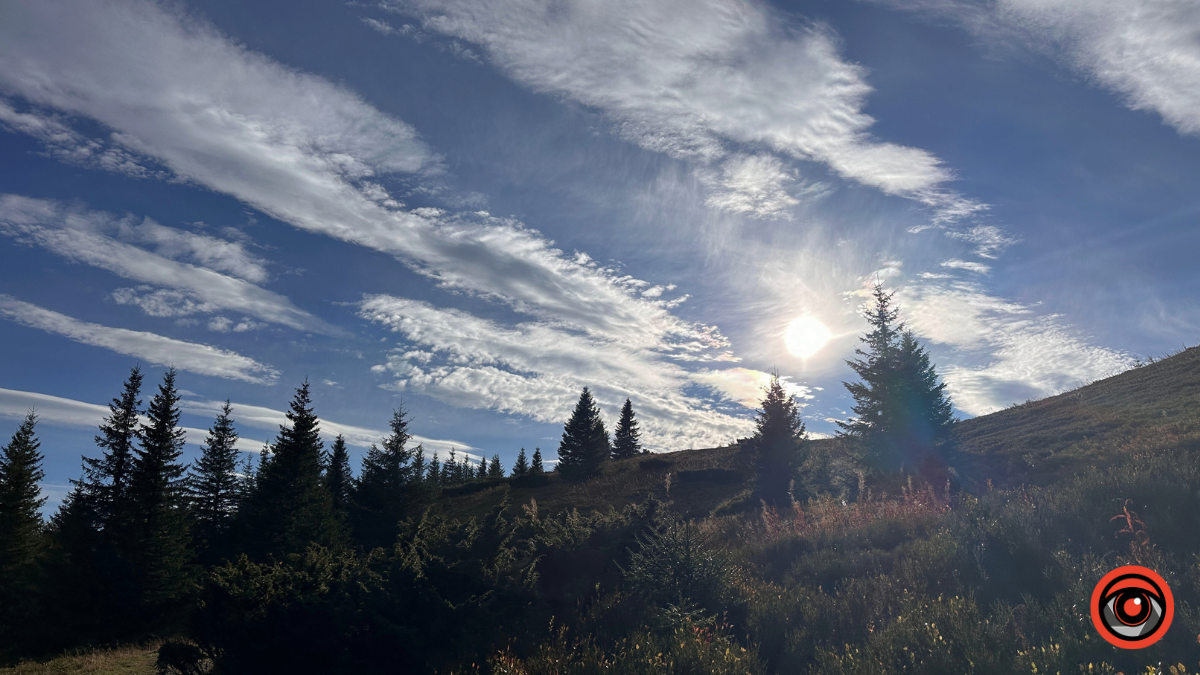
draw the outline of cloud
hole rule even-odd
[[[26,326],[58,334],[80,343],[104,348],[158,365],[173,365],[177,368],[199,374],[260,384],[274,383],[278,376],[278,371],[242,355],[210,346],[177,340],[152,333],[111,327],[85,322],[0,294],[0,315]]]
[[[296,329],[340,336],[343,331],[296,307],[287,298],[240,279],[186,262],[180,262],[117,239],[122,237],[147,241],[165,251],[192,258],[202,257],[226,267],[239,267],[244,274],[254,274],[255,266],[242,252],[238,244],[168,228],[148,219],[118,218],[105,213],[67,206],[54,201],[0,194],[0,232],[23,243],[34,244],[74,261],[103,269],[128,279],[171,289],[168,293],[147,296],[134,289],[120,289],[113,295],[119,304],[136,304],[153,316],[171,316],[227,309]]]
[[[67,124],[51,115],[18,111],[9,103],[0,98],[0,128],[29,135],[41,142],[49,155],[62,162],[73,165],[104,170],[133,177],[144,178],[152,177],[165,178],[168,174],[160,170],[146,166],[148,160],[113,142],[89,138],[70,128]]]
[[[0,91],[65,114],[88,117],[112,129],[120,143],[168,168],[176,177],[234,197],[293,226],[391,254],[444,287],[507,303],[518,311],[640,345],[673,344],[681,355],[693,355],[697,346],[713,339],[712,328],[689,324],[669,314],[673,301],[633,298],[611,270],[564,254],[541,236],[514,221],[496,218],[486,213],[452,214],[429,208],[405,210],[384,185],[400,179],[425,180],[441,171],[440,161],[408,125],[369,106],[355,94],[318,77],[294,71],[225,39],[212,26],[151,3],[137,1],[97,3],[78,0],[58,3],[29,3],[10,8],[8,19],[0,24]],[[244,312],[261,320],[278,322],[259,313]]]
[[[457,406],[491,409],[550,423],[562,422],[569,414],[583,386],[589,386],[607,413],[611,424],[625,398],[631,398],[642,424],[646,445],[656,449],[676,449],[692,444],[719,444],[746,434],[753,424],[747,419],[720,412],[682,392],[692,382],[687,372],[662,353],[572,331],[546,323],[532,322],[506,326],[456,310],[440,309],[423,302],[383,295],[366,296],[360,306],[360,316],[402,335],[403,341],[384,363],[372,367],[375,373],[393,377],[387,387],[426,394]]]
[[[758,410],[771,379],[771,373],[740,367],[721,370],[703,370],[689,374],[690,379],[709,388],[722,396],[747,408]],[[809,387],[792,382],[785,376],[780,378],[786,393],[790,396],[803,400],[814,398]],[[801,402],[802,407],[808,404]]]
[[[898,295],[905,322],[921,337],[950,348],[949,356],[954,363],[939,368],[956,407],[971,415],[987,414],[1016,402],[1053,395],[1078,385],[1115,374],[1134,366],[1131,355],[1094,345],[1063,322],[1059,315],[1037,316],[1031,307],[989,295],[976,283],[960,281],[928,280],[922,283],[899,288]]]
[[[875,0],[900,8],[948,17],[995,44],[1016,45],[1053,56],[1101,86],[1120,95],[1127,107],[1156,113],[1181,133],[1200,136],[1200,6],[1192,0],[998,0],[986,3],[974,0]]]
[[[979,274],[986,274],[990,272],[991,266],[981,263],[956,259],[950,259],[939,263],[943,267],[954,269],[959,269]]]
[[[29,410],[35,410],[39,418],[39,423],[60,426],[95,428],[111,413],[108,407],[39,393],[0,388],[0,417],[11,419],[23,419]],[[207,436],[208,431],[183,426],[186,443],[199,446]],[[264,442],[239,436],[236,448],[245,452],[259,452]]]
[[[763,3],[728,0],[626,0],[601,6],[575,0],[549,4],[533,0],[382,0],[380,7],[420,18],[426,30],[479,44],[496,67],[528,88],[582,103],[606,114],[618,135],[650,150],[695,163],[698,177],[709,187],[711,206],[759,217],[779,217],[796,199],[787,192],[794,175],[781,171],[783,159],[821,162],[844,178],[931,205],[939,221],[962,218],[984,207],[944,188],[954,175],[927,151],[876,140],[867,132],[875,121],[861,110],[870,90],[865,69],[842,59],[837,38],[829,28],[779,13]]]
[[[319,426],[323,438],[328,444],[340,433],[349,445],[365,448],[378,443],[391,432],[338,423],[327,419],[321,419]],[[270,431],[278,430],[280,426],[288,423],[284,412],[270,408],[240,403],[231,403],[234,410],[234,419],[237,424]],[[460,456],[465,455],[477,460],[482,456],[482,452],[470,445],[453,440],[435,439],[413,434],[411,443],[422,445],[429,456],[436,452],[444,456],[451,449],[456,449]],[[189,414],[214,416],[220,412],[223,402],[209,400],[184,398],[180,404],[181,410]],[[256,450],[262,449],[260,443]]]
[[[15,420],[23,419],[29,410],[35,409],[41,423],[73,427],[96,428],[111,412],[107,406],[94,404],[40,393],[0,388],[0,417]],[[235,425],[270,431],[277,431],[279,426],[287,423],[286,413],[269,408],[231,402]],[[322,419],[320,425],[324,440],[330,443],[337,434],[344,435],[348,444],[365,448],[385,437],[387,432],[342,424]],[[476,460],[483,455],[464,452],[477,449],[467,444],[451,440],[433,439],[414,434],[411,443],[423,445],[428,455],[436,451],[444,457],[451,448]],[[185,398],[179,405],[183,412],[197,416],[216,417],[225,402]],[[238,450],[259,453],[266,442],[243,437],[239,431]],[[207,430],[184,427],[187,444],[202,445],[207,435]]]

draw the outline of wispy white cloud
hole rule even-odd
[[[38,245],[73,261],[101,268],[128,279],[170,289],[167,293],[145,295],[133,289],[119,289],[113,299],[122,304],[136,304],[154,316],[171,316],[222,309],[240,312],[256,318],[302,330],[338,335],[342,331],[294,305],[285,297],[240,279],[186,262],[181,262],[122,241],[118,237],[146,240],[163,250],[192,258],[202,258],[226,268],[236,267],[245,275],[252,275],[262,268],[245,255],[240,245],[206,236],[187,233],[160,225],[148,219],[117,218],[105,213],[66,206],[58,202],[13,195],[0,195],[0,232],[21,242]]]
[[[344,436],[348,445],[365,448],[380,442],[389,432],[340,423],[322,418],[319,424],[321,435],[328,444],[339,434]],[[280,426],[288,424],[285,412],[271,408],[232,402],[233,416],[237,424],[270,431],[278,430]],[[477,460],[482,456],[481,451],[471,445],[452,440],[436,439],[414,434],[411,443],[422,445],[429,456],[436,452],[444,458],[450,449],[455,449],[460,457],[465,455]],[[185,398],[180,405],[183,411],[190,414],[214,416],[220,412],[223,401]],[[261,442],[255,450],[261,449]]]
[[[86,137],[55,116],[32,111],[18,111],[8,102],[0,98],[0,127],[31,136],[41,142],[49,155],[68,164],[99,169],[141,178],[151,177],[164,178],[169,175],[160,169],[147,167],[148,160],[116,142]]]
[[[1135,363],[1130,355],[1095,345],[1070,327],[1060,315],[1037,315],[1034,308],[990,295],[977,283],[961,281],[927,280],[918,284],[901,287],[898,292],[904,319],[919,336],[952,349],[948,355],[953,363],[939,365],[948,389],[958,409],[972,415],[986,414],[1015,402],[1052,395],[1073,387],[1126,370]]]
[[[390,388],[427,394],[457,406],[483,408],[524,415],[543,422],[561,422],[568,416],[583,386],[589,386],[612,421],[626,397],[632,399],[642,424],[647,445],[657,449],[677,449],[692,444],[718,444],[747,434],[751,421],[714,410],[700,400],[687,396],[682,389],[693,382],[686,371],[663,354],[537,322],[506,326],[459,311],[435,308],[427,303],[377,294],[363,299],[360,315],[401,335],[405,340],[384,363],[375,365],[374,372],[391,377]]]
[[[711,389],[727,399],[738,403],[746,408],[755,409],[759,408],[771,379],[771,373],[740,367],[719,370],[702,370],[689,374],[690,379]],[[803,401],[815,398],[810,387],[792,382],[790,377],[784,376],[780,378],[787,394],[801,401],[800,406],[808,405]]]
[[[1009,47],[1018,46],[1053,56],[1103,87],[1119,94],[1131,109],[1153,111],[1181,133],[1200,135],[1200,6],[1192,0],[952,0],[874,0],[900,8],[950,18],[993,43]]]
[[[107,406],[94,404],[40,393],[0,388],[0,417],[11,419],[22,419],[29,410],[35,410],[41,424],[73,427],[96,428],[111,412]],[[207,431],[183,426],[186,443],[199,446],[207,436]],[[239,436],[236,446],[238,450],[246,452],[259,452],[265,442]]]
[[[939,263],[942,267],[954,269],[959,269],[979,274],[988,274],[992,268],[987,264],[971,261],[965,261],[957,259],[950,259]]]
[[[0,315],[26,326],[61,335],[77,342],[104,348],[157,365],[173,365],[180,369],[200,374],[260,384],[275,382],[279,371],[240,354],[206,345],[177,340],[152,333],[111,327],[80,321],[62,314],[21,301],[0,293]]]
[[[353,93],[319,78],[292,70],[228,41],[209,25],[148,2],[75,2],[25,4],[10,8],[11,17],[0,25],[0,90],[62,113],[89,117],[113,129],[120,142],[160,163],[180,178],[232,196],[294,226],[392,254],[443,286],[509,303],[515,310],[640,345],[673,344],[685,356],[714,335],[709,327],[691,325],[670,314],[671,300],[635,298],[610,269],[567,255],[521,224],[482,213],[452,215],[436,209],[404,210],[383,183],[396,177],[425,179],[441,170],[439,161],[410,126],[369,106]]]
[[[822,162],[842,177],[934,206],[939,220],[964,218],[984,207],[945,188],[954,175],[927,151],[877,140],[867,132],[875,120],[861,111],[870,89],[864,69],[841,58],[836,36],[826,27],[779,14],[764,3],[729,0],[628,0],[599,6],[580,1],[548,4],[534,0],[382,0],[383,8],[420,18],[426,30],[477,43],[503,72],[534,90],[562,96],[600,110],[610,118],[617,134],[646,148],[696,163],[702,169],[697,175],[710,186],[710,205],[761,217],[776,217],[796,200],[789,190],[796,178],[779,170],[781,158]],[[763,148],[747,156],[741,148]]]

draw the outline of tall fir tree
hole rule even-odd
[[[103,540],[114,546],[120,530],[129,520],[129,487],[134,461],[134,455],[140,432],[139,419],[141,412],[140,392],[143,380],[140,367],[134,366],[125,382],[121,395],[109,402],[110,415],[101,422],[100,434],[95,437],[96,444],[103,450],[99,458],[84,458],[84,475],[80,481],[72,481],[78,494],[75,500],[80,511],[95,519],[97,529],[106,530]]]
[[[332,496],[327,488],[322,471],[322,442],[319,435],[319,421],[313,410],[308,380],[297,389],[286,416],[288,423],[282,426],[268,456],[264,455],[256,480],[257,485],[245,519],[245,548],[257,555],[284,556],[301,553],[312,543],[328,547],[340,547],[346,543],[345,528],[335,513]]]
[[[38,546],[43,522],[39,511],[47,499],[41,495],[39,483],[45,476],[42,467],[43,455],[39,452],[40,442],[35,434],[37,415],[30,411],[7,445],[0,449],[0,585],[31,564]]]
[[[539,447],[535,447],[534,453],[532,456],[529,473],[531,475],[543,475],[545,472],[542,455]]]
[[[41,494],[39,483],[44,477],[39,441],[35,433],[37,415],[30,410],[7,445],[0,449],[0,656],[8,647],[36,640],[40,601],[39,594],[37,557],[44,543],[40,510],[47,500]]]
[[[599,474],[603,465],[611,453],[611,446],[597,405],[588,388],[584,387],[572,415],[565,425],[558,452],[559,460],[557,468],[565,478],[579,480]]]
[[[529,465],[525,450],[522,446],[512,469],[512,477],[518,477],[529,474]]]
[[[430,461],[427,470],[425,483],[432,489],[435,489],[442,484],[443,473],[443,469],[437,452],[435,452],[433,457]]]
[[[209,430],[201,451],[201,456],[190,470],[187,481],[187,491],[195,521],[194,537],[201,559],[206,562],[215,562],[224,554],[228,536],[242,492],[241,481],[238,476],[238,463],[239,451],[236,446],[238,435],[233,423],[231,403],[227,399]]]
[[[628,397],[623,406],[618,424],[615,430],[612,455],[614,459],[624,459],[636,456],[643,452],[640,442],[640,434],[631,401]]]
[[[409,515],[413,505],[413,495],[410,489],[414,479],[412,463],[413,450],[406,445],[411,438],[408,428],[407,413],[401,404],[393,413],[389,422],[390,434],[382,442],[382,448],[372,445],[364,458],[361,473],[354,492],[354,529],[356,540],[368,549],[392,545],[399,531],[399,523]]]
[[[483,480],[489,477],[490,471],[486,458],[481,455],[479,465],[475,468],[474,479],[479,480]]]
[[[134,516],[131,539],[142,605],[150,620],[174,609],[176,604],[191,593],[194,580],[193,555],[184,472],[187,468],[179,462],[185,439],[185,432],[180,426],[179,394],[175,386],[176,370],[170,367],[146,411],[147,422],[140,432],[140,447],[135,454],[130,481],[130,501]]]
[[[755,496],[769,504],[782,504],[789,498],[788,491],[806,455],[805,430],[795,399],[786,393],[778,373],[774,373],[766,390],[756,422],[756,431],[748,444],[755,473]]]
[[[326,484],[332,498],[335,509],[342,515],[348,515],[353,495],[354,481],[350,466],[348,452],[344,436],[339,433],[331,447],[326,475]]]
[[[82,478],[70,481],[72,487],[50,523],[50,553],[47,565],[51,575],[58,580],[48,597],[48,605],[70,603],[74,610],[57,612],[55,622],[64,631],[98,640],[112,639],[130,627],[130,620],[138,613],[142,596],[136,561],[136,520],[131,487],[136,448],[140,439],[141,391],[143,376],[139,366],[131,369],[119,396],[110,401],[109,415],[102,420],[95,442],[102,452],[97,458],[83,457]]]
[[[494,454],[488,467],[486,477],[489,479],[504,478],[504,471],[498,454]]]
[[[899,310],[892,305],[893,294],[876,285],[873,291],[874,306],[865,314],[872,330],[861,338],[864,347],[855,350],[858,358],[846,361],[859,377],[860,382],[844,383],[856,402],[853,408],[856,417],[839,424],[843,436],[855,443],[866,465],[874,469],[893,470],[903,467],[914,468],[932,458],[950,440],[953,424],[952,405],[927,354],[910,331],[897,321]]]

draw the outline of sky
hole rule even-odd
[[[226,398],[249,454],[274,437],[295,388],[307,378],[326,438],[341,432],[358,455],[382,436],[392,409],[402,404],[425,451],[514,460],[521,447],[552,457],[582,386],[590,386],[610,427],[629,397],[649,450],[709,447],[751,435],[760,389],[775,370],[798,399],[811,436],[832,435],[853,405],[843,385],[865,324],[861,308],[875,282],[894,292],[904,322],[928,348],[961,419],[1057,393],[1199,342],[1200,3],[1195,0],[886,0],[783,2],[724,0],[440,0],[290,1],[0,0],[0,436],[8,437],[28,410],[37,410],[51,509],[94,448],[95,429],[134,364],[145,369],[147,400],[168,365],[178,368],[190,459]]]

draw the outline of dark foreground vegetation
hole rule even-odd
[[[176,396],[170,372],[138,421],[140,374],[135,370],[97,439],[101,451],[48,525],[37,518],[37,448],[32,415],[6,446],[0,468],[3,529],[0,643],[11,661],[87,646],[168,639],[159,652],[160,668],[180,673],[499,673],[535,675],[601,673],[1193,673],[1200,665],[1200,353],[1196,348],[1066,394],[953,425],[943,413],[941,391],[922,351],[898,330],[884,341],[876,324],[860,355],[859,419],[891,420],[847,429],[840,438],[806,442],[794,404],[776,383],[765,393],[757,434],[731,447],[647,456],[639,453],[632,409],[613,448],[586,393],[563,433],[567,471],[533,471],[531,463],[512,477],[489,463],[431,462],[410,445],[402,409],[355,476],[341,441],[323,448],[306,386],[298,390],[285,426],[257,467],[234,468],[232,411],[215,420],[201,462],[186,471],[179,465]],[[1151,566],[1169,582],[1176,600],[1176,619],[1163,640],[1144,650],[1122,652],[1098,637],[1086,605],[1095,581],[1118,564]],[[875,322],[892,326],[885,304]]]

